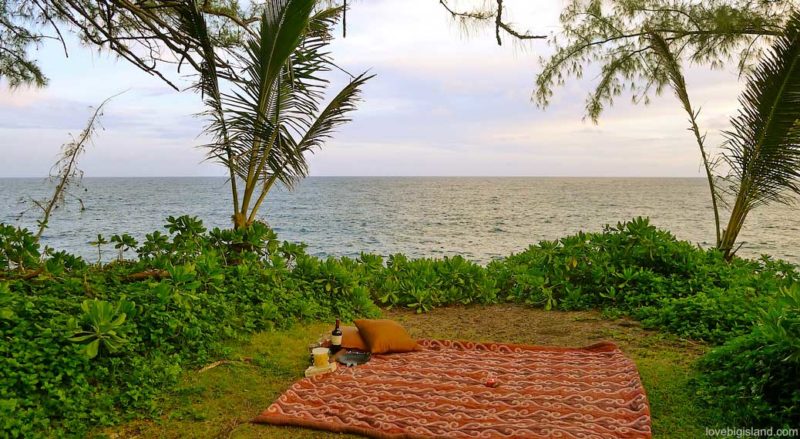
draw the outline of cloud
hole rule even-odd
[[[375,0],[354,3],[348,13],[348,37],[335,39],[331,50],[338,64],[352,73],[368,70],[378,75],[365,86],[364,101],[353,115],[353,121],[311,159],[311,175],[606,175],[696,176],[700,160],[684,114],[669,89],[648,106],[630,104],[627,97],[621,97],[605,113],[597,126],[580,121],[584,114],[584,100],[593,83],[591,76],[559,88],[547,110],[538,109],[530,100],[539,54],[553,50],[540,40],[515,48],[511,38],[504,38],[504,46],[497,46],[491,25],[465,34],[437,2],[429,0]],[[23,89],[0,94],[0,176],[45,175],[67,135],[82,130],[91,106],[120,91],[130,89],[109,104],[96,143],[80,163],[89,175],[222,175],[220,167],[203,161],[202,119],[193,116],[204,109],[197,94],[176,92],[156,79],[111,56],[88,50],[72,41],[68,60],[57,46],[46,45],[40,54],[44,70],[52,77],[49,88],[42,90]],[[720,143],[719,129],[728,127],[728,118],[736,111],[740,82],[734,73],[693,68],[687,70],[690,93],[697,106],[702,108],[700,120],[712,147]],[[508,1],[504,4],[517,29],[545,33],[556,30],[562,2]],[[349,80],[341,71],[330,72],[334,87]],[[464,0],[450,3],[463,10],[476,3]],[[186,86],[188,80],[171,75]]]

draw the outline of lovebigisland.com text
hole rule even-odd
[[[766,428],[737,428],[727,427],[725,428],[706,428],[705,433],[707,437],[736,438],[742,438],[763,437],[767,438],[776,437],[783,437],[792,438],[800,436],[800,428],[776,428],[772,427]]]

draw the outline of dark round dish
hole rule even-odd
[[[371,355],[369,352],[355,351],[340,351],[335,357],[338,362],[344,365],[349,367],[363,364],[369,361]]]

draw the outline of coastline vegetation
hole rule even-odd
[[[800,130],[796,127],[800,108],[800,14],[789,1],[782,4],[712,1],[701,4],[686,2],[651,2],[647,0],[612,2],[613,7],[603,8],[599,2],[574,0],[561,16],[566,42],[557,43],[557,53],[543,62],[544,66],[537,78],[536,100],[540,106],[547,106],[555,85],[564,84],[564,75],[581,78],[586,61],[593,59],[602,62],[601,80],[587,99],[586,114],[596,123],[605,105],[626,90],[632,93],[634,102],[648,102],[651,90],[658,94],[666,85],[673,89],[689,119],[689,129],[698,145],[711,196],[717,247],[729,260],[738,252],[737,239],[748,215],[755,208],[772,203],[793,204],[793,195],[800,194]],[[740,47],[738,73],[746,79],[746,87],[739,99],[740,108],[737,115],[730,120],[731,129],[722,131],[725,139],[717,156],[711,154],[698,122],[700,109],[692,105],[682,70],[682,59],[718,67],[735,58],[734,51]],[[720,216],[721,206],[730,211],[727,225],[723,227]],[[727,175],[716,175],[719,163],[727,166]]]
[[[718,250],[702,250],[639,218],[593,233],[583,233],[530,246],[527,250],[482,266],[460,257],[437,259],[410,259],[402,255],[321,259],[307,254],[302,244],[281,242],[266,225],[256,222],[245,230],[207,230],[197,218],[167,218],[166,233],[154,231],[141,244],[119,239],[137,253],[136,259],[121,258],[106,264],[92,263],[66,253],[40,248],[32,233],[5,224],[0,231],[0,372],[0,429],[8,436],[57,436],[85,434],[90,428],[114,424],[133,416],[155,416],[157,396],[177,382],[182,372],[228,355],[231,341],[246,342],[254,333],[309,322],[380,315],[382,309],[406,309],[420,314],[440,307],[510,303],[551,311],[600,310],[608,319],[624,316],[639,320],[645,326],[685,339],[705,341],[713,348],[697,364],[698,377],[692,383],[697,402],[725,413],[725,421],[754,426],[796,425],[800,418],[800,345],[800,292],[798,267],[782,261],[734,259],[728,262]]]
[[[555,312],[599,312],[609,319],[623,317],[676,338],[697,341],[710,348],[696,363],[694,379],[685,381],[681,396],[705,407],[730,426],[795,427],[800,423],[800,275],[795,265],[765,257],[755,260],[736,258],[736,239],[750,210],[770,202],[788,202],[787,193],[800,193],[800,12],[770,2],[668,2],[667,8],[649,0],[618,1],[605,16],[599,1],[574,0],[561,15],[567,42],[558,47],[537,80],[536,100],[543,106],[566,75],[580,77],[589,60],[603,60],[601,81],[586,103],[592,120],[625,89],[644,101],[649,90],[672,86],[688,114],[710,185],[717,232],[716,249],[700,249],[641,218],[535,245],[483,267],[462,257],[408,259],[405,255],[318,258],[307,254],[303,244],[283,242],[257,217],[258,210],[276,181],[289,186],[307,174],[306,154],[321,146],[356,107],[361,86],[372,76],[356,75],[323,107],[327,85],[322,73],[338,68],[326,52],[332,26],[344,9],[314,0],[273,0],[246,14],[235,2],[155,2],[154,7],[122,2],[100,2],[109,14],[96,14],[94,3],[37,1],[0,3],[0,35],[15,35],[0,41],[0,65],[11,86],[46,83],[34,61],[15,55],[44,38],[19,23],[70,23],[79,35],[172,84],[155,69],[174,57],[198,74],[192,89],[200,93],[206,105],[209,158],[223,164],[229,172],[233,207],[232,230],[207,230],[199,219],[186,216],[167,218],[166,233],[156,230],[139,243],[130,235],[96,236],[97,263],[39,246],[38,240],[70,179],[79,175],[74,162],[94,128],[95,113],[82,137],[65,151],[69,161],[58,167],[61,183],[49,204],[37,204],[44,213],[38,233],[0,224],[0,432],[10,437],[75,436],[137,416],[156,416],[158,396],[178,382],[183,372],[232,355],[231,343],[246,343],[254,334],[312,322],[377,316],[386,310],[405,309],[421,315],[444,307],[513,305]],[[681,59],[712,64],[727,61],[739,47],[739,69],[749,80],[720,158],[709,158],[681,70]],[[502,21],[502,1],[492,14],[459,13],[440,2],[455,17],[467,20],[495,19],[496,34],[531,40],[541,36],[519,33]],[[720,230],[721,191],[733,200],[727,227]],[[731,169],[727,178],[711,175],[720,159]],[[102,264],[103,249],[113,244],[117,260]],[[103,26],[113,16],[123,25]]]
[[[793,196],[800,194],[800,132],[797,122],[800,111],[800,17],[796,1],[756,2],[741,0],[714,0],[699,2],[680,0],[613,0],[606,2],[591,0],[571,0],[562,8],[560,33],[549,40],[555,52],[539,59],[542,67],[537,74],[533,98],[540,107],[548,106],[556,88],[565,84],[568,79],[581,79],[588,65],[600,64],[600,71],[593,89],[586,98],[586,117],[596,124],[604,109],[624,93],[630,94],[634,103],[649,103],[652,95],[661,93],[665,87],[671,87],[689,118],[689,130],[698,146],[710,193],[717,247],[730,260],[738,250],[737,238],[752,209],[772,203],[793,204]],[[746,87],[739,99],[741,109],[730,120],[731,129],[722,131],[724,138],[721,154],[713,155],[699,123],[700,108],[692,104],[683,71],[684,65],[700,65],[718,69],[734,61],[740,77],[746,79]],[[494,22],[497,41],[501,45],[501,31],[519,40],[538,39],[544,36],[517,33],[502,22],[503,1],[489,2],[474,10],[456,11],[443,0],[441,4],[453,18],[466,27]],[[728,222],[722,222],[723,209],[729,212]],[[726,174],[717,174],[719,165],[724,165]]]

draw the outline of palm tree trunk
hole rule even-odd
[[[247,226],[247,223],[245,214],[239,211],[236,211],[233,216],[233,221],[234,229],[236,230],[244,228]]]
[[[260,207],[260,206],[276,180],[277,176],[273,175],[266,181],[259,197],[253,206],[252,210],[248,218],[247,224],[251,224],[255,221],[256,215]]]
[[[736,201],[732,210],[728,224],[724,231],[719,248],[723,251],[725,260],[731,260],[735,254],[737,249],[733,249],[750,209],[748,205],[749,203],[749,192],[747,183],[744,180],[740,186]]]
[[[720,249],[721,239],[720,220],[718,204],[718,197],[714,181],[713,166],[705,149],[704,142],[705,136],[700,133],[697,118],[699,111],[694,111],[689,97],[685,79],[678,61],[672,53],[666,40],[659,33],[651,32],[650,37],[653,44],[653,48],[660,57],[666,69],[671,84],[677,97],[681,102],[689,118],[692,132],[699,147],[710,191],[715,224],[716,247]]]
[[[692,130],[694,133],[700,149],[708,183],[711,196],[715,224],[716,242],[716,246],[719,250],[721,243],[721,239],[720,218],[718,204],[718,197],[711,165],[704,147],[703,141],[703,137],[701,136],[694,116],[689,116],[692,124]]]

